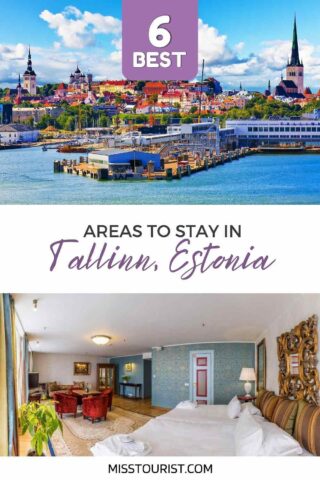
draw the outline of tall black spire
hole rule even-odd
[[[294,19],[293,37],[292,46],[291,59],[288,66],[302,66],[302,62],[300,62],[299,51],[298,39],[297,28],[296,15]]]
[[[32,64],[31,51],[30,46],[29,44],[28,54],[27,71],[26,69],[25,75],[36,75],[33,69]]]

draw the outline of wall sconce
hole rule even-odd
[[[38,299],[33,299],[33,310],[36,311],[37,311],[38,307]]]
[[[126,365],[125,363],[125,368],[126,372],[132,372],[133,366],[133,364],[131,363],[127,363]]]

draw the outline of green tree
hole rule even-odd
[[[138,81],[135,87],[135,90],[139,92],[141,92],[143,89],[146,83],[145,81]]]

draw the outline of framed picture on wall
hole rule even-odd
[[[257,346],[257,391],[261,390],[266,388],[266,343],[264,338]]]
[[[90,366],[91,364],[87,362],[74,362],[74,375],[90,375]]]

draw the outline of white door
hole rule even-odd
[[[190,352],[190,366],[191,378],[190,393],[191,401],[201,404],[213,404],[213,352],[203,351]]]

